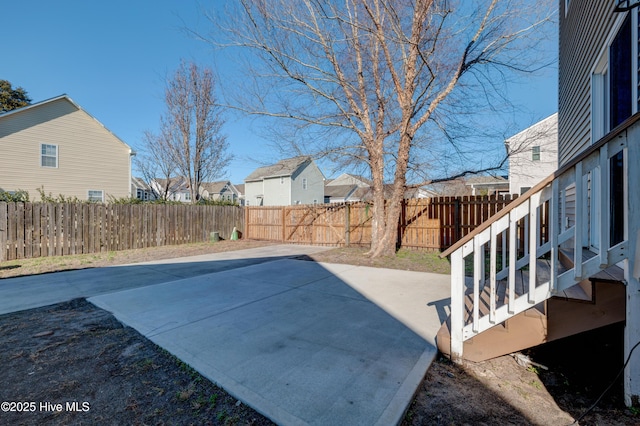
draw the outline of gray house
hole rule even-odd
[[[310,156],[300,156],[283,160],[273,165],[258,168],[245,179],[245,206],[272,206],[283,205],[316,204],[324,202],[324,176]]]

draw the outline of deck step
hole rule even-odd
[[[621,281],[624,277],[622,268],[612,266],[577,284],[542,303],[509,319],[505,323],[497,325],[464,342],[463,355],[465,359],[476,362],[507,354],[551,341],[625,320],[625,288]],[[439,350],[445,354],[450,354],[450,321],[446,320],[437,335],[437,343]],[[496,309],[508,303],[507,279],[496,283]],[[551,266],[547,260],[537,259],[537,281],[538,285],[549,280]],[[489,314],[490,298],[488,281],[480,291],[479,316]],[[528,285],[529,273],[521,270],[516,273],[515,297],[521,296]],[[465,325],[472,323],[473,301],[470,279],[467,285]],[[559,267],[561,273],[574,265],[564,262]],[[594,257],[586,253],[583,258]]]
[[[585,283],[579,283],[571,287],[554,297],[559,297],[563,299],[591,303],[593,300],[592,295],[591,282],[585,279]],[[538,286],[550,281],[551,266],[549,261],[545,259],[537,259],[537,266],[536,281]],[[525,294],[529,284],[529,272],[526,270],[518,270],[516,273],[516,280],[514,289],[516,298]],[[488,315],[490,308],[490,285],[487,279],[479,293],[480,298],[479,311],[480,316]],[[507,304],[509,299],[508,290],[508,280],[501,280],[496,283],[496,309]],[[472,279],[468,279],[465,303],[466,312],[465,324],[469,324],[472,320],[473,304],[473,298]],[[559,274],[565,271],[564,267],[560,265]]]

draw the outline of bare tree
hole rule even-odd
[[[200,188],[202,183],[222,177],[232,159],[226,137],[222,132],[223,121],[221,108],[216,102],[213,73],[209,68],[199,69],[196,64],[183,62],[168,83],[165,92],[165,101],[166,111],[161,120],[160,133],[156,135],[149,132],[145,133],[146,153],[145,159],[147,174],[160,173],[164,188],[159,190],[167,196],[173,181],[179,176],[188,182],[192,202],[197,202],[200,198]]]
[[[143,152],[135,157],[138,169],[142,173],[142,178],[152,191],[155,199],[165,200],[169,200],[171,196],[171,191],[178,174],[177,168],[166,142],[163,138],[162,134],[156,134],[150,131],[145,131],[143,138],[144,143]]]
[[[245,111],[291,121],[295,151],[338,159],[345,164],[364,164],[369,169],[373,184],[372,244],[369,255],[395,255],[400,208],[410,171],[428,168],[430,164],[416,156],[419,150],[438,152],[437,142],[454,153],[462,153],[448,119],[459,111],[468,114],[483,99],[490,108],[495,90],[501,76],[500,69],[523,70],[531,68],[524,50],[526,42],[535,42],[538,28],[553,14],[552,9],[539,2],[508,0],[349,0],[335,1],[308,0],[238,0],[228,15],[230,24],[208,38],[211,42],[249,53],[245,67],[252,78],[241,92],[245,99],[236,100],[238,107]],[[385,201],[384,182],[391,182],[393,189]],[[503,159],[496,165],[478,167],[485,170],[500,167]]]

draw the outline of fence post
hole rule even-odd
[[[345,243],[346,247],[350,247],[350,204],[346,202],[345,207]]]
[[[244,238],[250,238],[249,221],[249,215],[250,217],[249,211],[249,207],[245,206],[242,206],[242,208],[244,216]]]
[[[451,244],[454,244],[461,239],[461,231],[460,208],[460,201],[459,197],[455,197],[454,200],[454,225],[455,239],[453,243]]]
[[[0,202],[0,261],[7,261],[7,248],[6,250],[8,227],[7,202]]]
[[[282,234],[282,242],[284,243],[286,240],[286,226],[285,222],[286,216],[285,206],[282,206],[281,208],[282,214],[281,212]]]

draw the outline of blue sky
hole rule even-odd
[[[213,65],[214,51],[207,45],[186,34],[183,27],[200,28],[207,23],[201,14],[200,2],[189,0],[114,0],[99,2],[83,0],[23,0],[2,2],[3,60],[0,64],[0,78],[25,89],[35,103],[65,93],[134,149],[140,148],[144,130],[156,130],[164,107],[163,100],[164,80],[174,72],[182,59],[195,62],[202,66]],[[523,108],[516,118],[519,130],[557,111],[557,71],[554,67],[536,75],[524,78],[510,89],[508,97]],[[277,155],[252,129],[251,121],[229,117],[225,130],[235,159],[228,172],[228,179],[238,184],[262,162],[277,161]],[[557,56],[557,43],[549,42],[549,57]],[[217,0],[209,4],[222,4]]]

